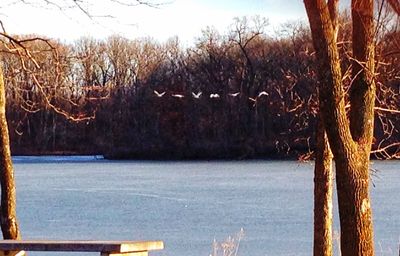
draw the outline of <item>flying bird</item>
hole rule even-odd
[[[248,97],[249,100],[253,102],[253,107],[256,106],[257,102],[257,99],[256,98]]]
[[[184,98],[185,96],[181,94],[173,94],[170,96],[177,98]]]
[[[157,98],[158,96],[159,98],[164,96],[166,92],[165,91],[161,93],[155,90],[153,90],[154,94],[156,94]]]
[[[198,92],[197,94],[193,92],[192,93],[193,98],[199,99],[202,94],[202,92]]]
[[[216,93],[214,94],[210,94],[210,96],[208,97],[213,98],[220,98],[220,95]]]
[[[263,91],[259,93],[257,97],[268,96],[269,94],[265,91]]]
[[[240,93],[241,92],[237,92],[235,93],[229,93],[228,95],[232,97],[237,97]]]

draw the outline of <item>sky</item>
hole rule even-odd
[[[209,26],[215,27],[220,32],[227,31],[228,27],[233,21],[233,17],[252,16],[257,15],[268,18],[270,24],[266,30],[271,33],[279,28],[280,24],[289,21],[307,20],[302,0],[165,0],[156,0],[164,3],[156,8],[145,6],[124,6],[110,2],[114,0],[84,0],[84,6],[94,16],[113,16],[111,17],[95,17],[91,19],[77,8],[66,8],[74,1],[70,0],[52,0],[57,6],[46,4],[47,0],[25,0],[25,4],[20,0],[1,0],[0,7],[0,18],[8,34],[37,34],[69,41],[77,39],[83,36],[89,36],[97,38],[105,38],[110,35],[117,34],[129,38],[152,37],[160,42],[177,35],[182,42],[189,43],[201,35],[201,30]]]

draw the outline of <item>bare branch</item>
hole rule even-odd
[[[167,3],[154,3],[147,1],[138,0],[134,1],[137,3],[132,3],[132,1],[114,0],[109,0],[112,2],[122,6],[133,7],[140,5],[145,5],[150,7],[157,8],[162,5],[167,4]],[[169,3],[171,2],[167,2]]]
[[[396,114],[400,114],[400,110],[391,109],[378,107],[374,107],[376,108],[374,109],[382,112],[386,112]]]
[[[375,149],[377,150],[372,150],[371,153],[376,155],[376,157],[379,153],[385,159],[400,159],[400,142],[396,142],[381,148]],[[393,151],[395,152],[390,152],[390,150]]]

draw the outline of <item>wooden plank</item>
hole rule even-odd
[[[134,252],[147,251],[160,250],[164,249],[164,245],[162,241],[141,241],[143,242],[129,243],[123,243],[119,252]]]
[[[101,253],[101,256],[148,256],[148,252],[146,251],[142,252],[138,252],[122,253]]]
[[[62,241],[28,240],[0,240],[0,251],[18,251],[22,250],[29,251],[55,251],[86,252],[138,252],[156,250],[160,250],[164,248],[163,241],[136,241],[138,242],[130,241]]]

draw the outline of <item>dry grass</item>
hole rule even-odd
[[[243,238],[245,234],[243,228],[241,228],[241,230],[233,236],[228,236],[225,241],[221,242],[217,242],[215,238],[212,245],[212,251],[210,255],[211,256],[238,256],[238,254],[240,243]]]
[[[245,234],[244,230],[242,227],[239,232],[232,236],[228,236],[223,242],[218,242],[215,238],[212,245],[212,251],[209,256],[238,256],[239,248],[241,240],[244,238]],[[332,236],[333,234],[333,255],[341,256],[340,243],[340,231],[334,230]],[[378,243],[379,250],[377,255],[386,256],[400,256],[400,237],[399,240],[399,245],[398,252],[396,252],[391,249],[384,250],[381,243]]]

